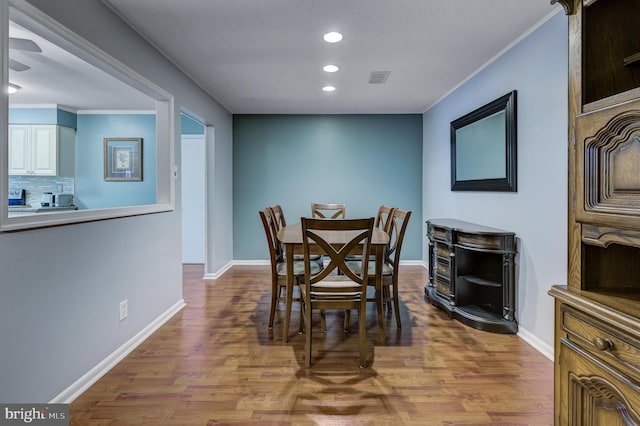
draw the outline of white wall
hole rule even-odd
[[[11,233],[0,234],[0,342],[0,402],[46,402],[53,399],[149,324],[182,299],[181,267],[181,224],[179,204],[174,212]],[[209,264],[214,267],[230,263],[232,250],[231,195],[231,115],[172,65],[126,25],[99,0],[30,0],[29,2],[175,96],[176,164],[180,164],[179,139],[181,106],[194,112],[216,131],[215,149],[208,151],[209,199],[208,212],[215,236],[209,239]],[[129,318],[118,323],[118,302],[126,298],[129,303]],[[180,185],[177,181],[177,203],[180,202]]]
[[[566,284],[567,274],[567,19],[563,13],[558,13],[430,109],[424,113],[423,188],[424,218],[449,217],[513,231],[519,240],[517,263],[517,305],[516,316],[520,326],[520,334],[549,356],[553,351],[553,300],[546,293],[552,284]],[[517,93],[517,158],[517,193],[455,192],[450,191],[450,122],[515,89]],[[427,243],[425,238],[424,259],[427,260]]]

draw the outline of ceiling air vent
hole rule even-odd
[[[371,84],[381,84],[385,83],[390,73],[390,71],[374,71],[370,73],[370,75],[368,83]]]

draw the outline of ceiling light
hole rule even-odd
[[[9,83],[8,84],[8,93],[11,94],[16,93],[21,87],[15,84]]]
[[[343,37],[341,33],[337,32],[329,32],[324,35],[323,38],[326,42],[332,43],[336,43],[342,40]]]
[[[334,86],[328,85],[322,88],[323,91],[328,92],[332,92],[336,90],[336,88]]]
[[[338,71],[339,69],[340,68],[336,65],[330,64],[323,66],[323,70],[326,72],[333,73]]]

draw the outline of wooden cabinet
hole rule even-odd
[[[475,328],[487,331],[501,333],[517,333],[517,325],[515,314],[515,283],[514,260],[516,254],[515,233],[471,223],[450,219],[434,219],[427,221],[429,244],[429,282],[425,288],[425,295],[432,304],[445,310],[449,316]]]
[[[54,125],[9,125],[9,145],[8,149],[9,157],[9,175],[42,176],[74,176],[75,170],[75,130],[66,127]]]
[[[640,425],[640,232],[640,50],[640,34],[637,23],[640,16],[640,0],[551,0],[563,5],[569,17],[569,154],[568,285],[554,285],[549,293],[555,298],[555,422],[560,425]]]

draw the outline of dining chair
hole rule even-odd
[[[346,219],[346,203],[319,203],[311,202],[311,208],[312,218]]]
[[[280,300],[283,288],[286,290],[287,284],[287,270],[284,255],[276,236],[276,230],[275,219],[270,208],[265,208],[264,210],[260,210],[259,213],[264,229],[267,241],[269,252],[271,268],[271,296],[270,313],[268,327],[272,330],[276,308]],[[295,280],[297,285],[301,281],[304,275],[304,261],[294,261],[293,268]],[[310,270],[315,273],[320,272],[322,268],[316,261],[310,266]],[[287,305],[286,309],[290,310],[292,308]]]
[[[366,293],[368,278],[368,268],[361,265],[362,274],[358,275],[354,273],[346,267],[345,260],[346,255],[358,246],[362,246],[363,259],[368,259],[371,249],[371,237],[375,218],[326,220],[302,217],[303,252],[306,260],[309,260],[311,245],[316,245],[329,257],[329,264],[319,273],[314,273],[311,268],[312,262],[306,261],[303,280],[300,286],[301,305],[302,313],[300,318],[304,323],[306,336],[305,341],[306,367],[311,367],[312,344],[312,313],[314,309],[327,310],[358,310],[359,328],[360,366],[365,368],[366,358],[366,306],[367,300]],[[331,244],[332,233],[343,233],[348,231],[350,236],[339,248]],[[346,272],[342,275],[331,274],[338,269],[342,269]]]
[[[384,205],[381,205],[378,210],[378,212],[375,219],[374,228],[378,228],[388,233],[389,233],[389,228],[391,224],[392,215],[395,208]],[[360,260],[361,256],[356,254],[354,255],[348,255],[347,258],[348,261],[355,261]],[[370,260],[375,260],[375,255],[371,255]]]
[[[279,230],[287,225],[287,224],[282,207],[278,204],[268,207],[271,210],[273,218],[273,222],[276,228],[276,235]],[[311,261],[320,262],[320,266],[322,266],[322,255],[314,254],[310,256]],[[293,259],[301,261],[305,258],[302,254],[294,254]],[[278,244],[278,248],[282,253],[284,259],[284,250],[281,244]]]
[[[390,312],[392,302],[395,313],[397,328],[401,329],[401,321],[399,307],[399,284],[398,277],[400,262],[400,255],[404,237],[411,215],[411,211],[394,208],[390,217],[390,221],[387,232],[390,237],[389,245],[385,251],[384,260],[382,267],[383,283],[382,290],[382,294],[372,298],[368,298],[368,302],[376,302],[379,316],[381,315],[385,306],[387,307],[387,311]],[[375,287],[375,261],[368,261],[368,274],[369,278],[368,285]],[[358,275],[362,273],[362,262],[347,262],[347,266]]]

